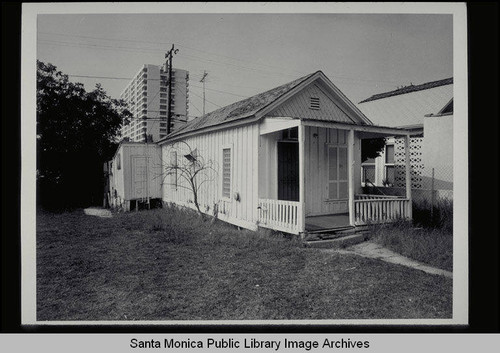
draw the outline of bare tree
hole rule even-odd
[[[164,185],[169,185],[189,190],[193,196],[193,202],[200,215],[205,216],[201,210],[199,202],[199,195],[201,188],[204,184],[215,180],[217,176],[217,169],[214,161],[205,158],[197,149],[193,149],[186,141],[179,141],[168,146],[166,155],[167,161],[163,160],[162,173]],[[214,205],[214,214],[216,211],[216,205]]]

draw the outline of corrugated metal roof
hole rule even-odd
[[[358,103],[358,108],[376,125],[395,127],[401,127],[413,125],[423,124],[423,119],[426,114],[434,113],[438,111],[453,98],[453,79],[447,79],[445,80],[435,81],[425,84],[411,87],[419,87],[413,90],[396,94],[385,93],[373,96],[371,98],[377,96],[377,99],[368,99]]]
[[[316,73],[312,73],[288,83],[251,97],[234,103],[216,110],[190,121],[184,126],[178,130],[173,132],[165,138],[168,139],[188,132],[237,120],[250,117],[282,96]]]

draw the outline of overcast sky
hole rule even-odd
[[[417,84],[453,76],[452,15],[418,15],[286,14],[119,14],[87,14],[83,15],[38,15],[37,59],[57,65],[58,69],[69,75],[111,77],[116,79],[71,77],[73,81],[83,82],[89,91],[99,81],[110,96],[117,98],[128,82],[125,78],[131,78],[143,64],[163,64],[165,53],[174,42],[179,52],[174,58],[174,67],[188,70],[190,74],[190,116],[199,116],[202,109],[202,87],[199,81],[205,69],[208,73],[206,84],[207,112],[290,81],[321,69],[355,104],[374,94],[392,90],[401,85]]]

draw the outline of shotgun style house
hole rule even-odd
[[[404,196],[384,196],[363,194],[361,182],[361,139],[399,135],[408,144],[410,139],[409,130],[375,126],[320,70],[278,87],[219,109],[195,119],[158,142],[164,165],[174,166],[186,159],[196,162],[198,158],[211,162],[211,174],[196,180],[197,200],[202,211],[241,227],[254,230],[260,227],[296,234],[353,227],[370,223],[390,222],[402,218],[412,219],[409,167],[406,174],[406,192]],[[164,174],[162,185],[163,202],[190,207],[194,207],[193,192],[176,173]],[[405,157],[407,167],[410,161],[408,152]]]
[[[452,198],[453,181],[453,77],[441,80],[403,87],[395,90],[374,95],[358,103],[358,107],[374,124],[407,129],[410,133],[411,179],[414,199],[430,199],[431,190],[437,196],[448,198]],[[379,157],[362,162],[362,185],[368,187],[373,186],[387,194],[404,194],[405,182],[405,164],[404,139],[397,136],[387,137],[385,149]]]

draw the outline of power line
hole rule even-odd
[[[103,37],[95,37],[79,35],[74,35],[57,33],[45,32],[38,32],[41,34],[57,35],[61,36],[82,38],[102,40],[131,42],[144,43],[163,45],[170,44],[170,43],[150,41],[137,40],[127,39],[109,38]],[[220,54],[184,45],[178,44],[178,46],[208,54],[221,57],[243,62],[252,63],[251,61]],[[259,65],[282,70],[282,68],[276,66],[265,64],[256,64]],[[291,70],[299,74],[303,74],[301,71]]]
[[[214,103],[207,99],[206,101],[220,108],[221,108],[223,107],[219,105],[215,103]],[[202,99],[203,99],[202,97],[191,91],[191,93],[195,94],[196,96]]]
[[[231,95],[241,97],[246,98],[250,97],[247,95],[241,95],[230,92],[219,90],[211,88],[205,88],[206,90],[218,92]],[[202,88],[201,86],[191,85],[189,86],[191,87]]]
[[[200,114],[204,115],[196,106],[193,102],[189,101],[189,102],[194,108],[200,112]],[[188,98],[186,94],[181,90],[178,91],[182,93],[180,94],[183,94],[187,101],[188,99]]]
[[[58,45],[77,47],[90,47],[110,50],[110,49],[129,52],[143,53],[144,51],[157,52],[164,52],[160,49],[147,48],[127,47],[91,44],[85,43],[78,43],[58,41],[51,40],[39,39],[39,41],[52,43]],[[228,65],[238,69],[250,71],[268,75],[268,74],[272,74],[281,76],[296,77],[296,75],[287,74],[282,72],[263,70],[258,68],[239,65],[222,61],[218,61],[186,54],[179,54],[189,60],[199,61],[203,61],[225,66]],[[368,82],[393,84],[397,84],[399,82],[380,80],[374,80],[355,78],[331,74],[328,76],[340,79],[364,82]],[[300,72],[300,74],[308,74],[304,72]],[[148,42],[151,43],[160,44],[156,42]],[[100,39],[96,37],[92,37],[90,38]],[[299,71],[292,70],[298,73]],[[83,35],[78,37],[84,37]],[[280,70],[284,70],[281,67]]]

